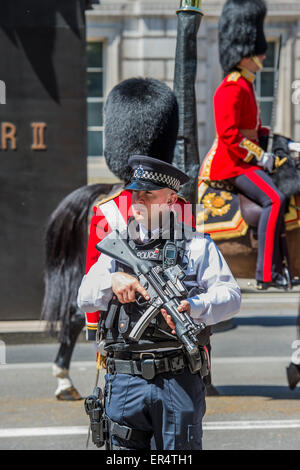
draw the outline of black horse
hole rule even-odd
[[[273,141],[272,149],[273,153],[281,158],[287,157],[287,159],[285,163],[273,173],[272,178],[274,182],[281,192],[289,198],[293,195],[300,195],[300,164],[299,157],[293,158],[291,154],[291,149],[294,142],[287,138],[283,136],[274,134]]]
[[[77,294],[85,269],[86,248],[88,239],[89,223],[93,205],[110,191],[113,186],[105,184],[95,184],[80,187],[65,197],[50,216],[47,224],[45,238],[45,265],[44,276],[45,290],[42,311],[42,319],[47,321],[49,332],[57,337],[60,344],[58,352],[53,365],[53,374],[58,380],[58,385],[55,395],[59,400],[79,400],[81,396],[73,385],[69,375],[70,362],[76,341],[85,324],[85,315],[77,308]]]

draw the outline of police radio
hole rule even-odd
[[[168,268],[176,265],[178,253],[178,249],[175,243],[169,240],[165,243],[165,245],[163,249],[163,269],[168,269]]]

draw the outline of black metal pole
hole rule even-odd
[[[197,34],[201,21],[203,15],[200,8],[201,4],[201,0],[181,0],[180,8],[177,12],[178,18],[177,40],[174,81],[174,91],[178,100],[179,110],[179,129],[173,164],[187,173],[190,177],[190,182],[184,185],[181,189],[181,194],[189,201],[194,204],[197,204],[198,177],[200,164],[198,144],[196,95],[195,86],[197,67]]]

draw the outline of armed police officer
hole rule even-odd
[[[239,311],[241,295],[240,290],[225,260],[212,240],[206,235],[187,232],[182,224],[177,224],[173,211],[180,185],[188,181],[188,176],[170,164],[145,156],[133,156],[128,160],[132,170],[132,177],[126,189],[133,192],[132,217],[128,225],[126,240],[139,258],[150,259],[165,270],[170,266],[178,265],[183,269],[185,276],[183,282],[188,294],[186,298],[178,299],[178,312],[188,312],[195,325],[207,325],[199,336],[199,348],[201,360],[201,369],[192,374],[186,350],[176,334],[176,326],[164,307],[151,321],[137,342],[130,341],[130,334],[149,305],[149,286],[138,281],[128,266],[102,253],[98,260],[84,277],[78,295],[78,304],[85,312],[100,309],[105,323],[104,327],[106,340],[107,366],[105,393],[105,413],[108,418],[111,442],[113,450],[150,449],[150,442],[153,436],[157,449],[173,450],[202,449],[202,420],[205,413],[205,388],[202,380],[206,367],[209,326],[229,318]],[[174,250],[167,249],[170,243]],[[170,223],[166,223],[168,213]]]

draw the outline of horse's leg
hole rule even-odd
[[[83,399],[82,398],[76,388],[75,388],[69,375],[70,364],[73,352],[77,339],[85,324],[85,318],[83,314],[78,311],[71,316],[69,326],[69,337],[70,341],[68,343],[64,342],[61,343],[53,365],[53,375],[58,379],[58,386],[55,393],[56,399],[70,401]]]
[[[289,387],[292,391],[295,388],[300,381],[300,365],[297,360],[294,359],[295,362],[291,361],[289,365],[286,369],[287,379]],[[298,303],[298,313],[296,321],[297,332],[298,340],[300,339],[300,303]],[[297,354],[299,357],[299,352],[298,354]]]
[[[289,365],[286,369],[287,379],[289,387],[292,391],[295,388],[300,381],[300,364],[296,363],[297,361],[293,362],[292,360]],[[298,303],[298,313],[296,321],[297,333],[298,339],[300,339],[300,303]],[[292,279],[292,284],[295,285],[296,283]]]
[[[293,390],[297,385],[300,381],[300,365],[293,362],[290,362],[289,366],[286,368],[287,378],[288,384],[290,389]]]

